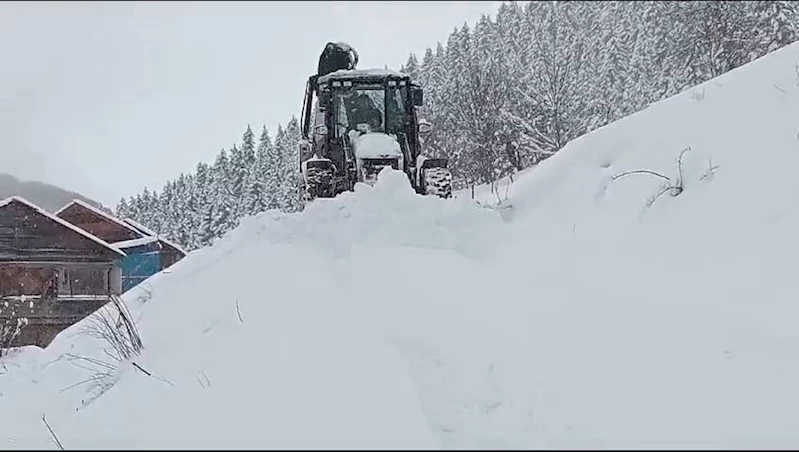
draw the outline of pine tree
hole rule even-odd
[[[281,160],[281,178],[282,182],[281,205],[281,209],[288,212],[293,212],[301,209],[301,179],[299,171],[299,145],[301,138],[300,128],[298,119],[293,116],[291,120],[287,124],[279,152]]]
[[[211,205],[209,199],[209,194],[211,178],[210,169],[209,165],[201,162],[197,166],[194,179],[189,189],[188,208],[188,215],[191,219],[191,234],[189,242],[184,244],[188,249],[195,249],[208,244],[201,235],[201,231],[209,230],[210,224],[203,223],[211,216]]]
[[[209,243],[215,238],[220,237],[232,229],[237,225],[238,220],[235,216],[236,208],[236,203],[232,193],[232,187],[230,182],[231,166],[227,151],[223,149],[218,155],[212,168],[210,185],[209,189],[211,208],[208,215],[204,220],[205,228],[201,233],[201,241]]]
[[[115,216],[123,218],[129,217],[130,213],[130,208],[126,199],[122,197],[116,208]]]
[[[264,126],[260,135],[257,148],[254,159],[252,169],[247,180],[244,201],[245,210],[250,214],[256,214],[268,210],[270,202],[270,194],[267,188],[267,178],[269,174],[268,163],[270,155],[274,153],[273,145],[266,126]]]
[[[235,201],[237,199],[235,215],[238,219],[251,213],[250,208],[253,201],[246,198],[248,180],[253,169],[255,157],[255,146],[254,135],[249,124],[243,135],[240,150],[234,147],[234,151],[231,155],[232,173],[233,177],[232,184],[232,191]]]
[[[409,75],[412,80],[418,80],[420,75],[420,65],[415,55],[411,54],[408,59],[406,63],[402,66],[401,71]]]

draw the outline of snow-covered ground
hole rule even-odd
[[[65,448],[228,448],[318,448],[743,447],[799,447],[799,328],[799,280],[793,275],[799,225],[799,89],[795,66],[799,61],[798,43],[572,142],[559,153],[515,180],[502,213],[476,206],[465,195],[449,201],[413,195],[403,175],[384,171],[375,185],[317,203],[296,216],[268,212],[249,219],[213,246],[196,252],[125,296],[139,324],[146,350],[134,362],[150,375],[125,362],[114,374],[115,386],[89,404],[88,384],[63,390],[93,375],[80,357],[108,360],[100,342],[79,334],[82,323],[62,333],[47,350],[25,349],[5,359],[0,367],[0,448],[55,448],[41,415],[45,415]],[[653,170],[684,189],[676,197],[666,193],[652,202],[666,180],[646,173],[611,178],[630,170]]]

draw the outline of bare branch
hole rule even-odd
[[[149,372],[141,367],[141,366],[134,362],[132,362],[132,365],[144,373],[148,376],[152,377],[153,375]]]
[[[59,393],[65,392],[70,389],[80,386],[87,383],[98,382],[102,383],[102,380],[111,376],[111,373],[99,373],[93,375],[89,378],[85,380],[75,383],[60,390]]]
[[[681,151],[677,159],[677,178],[674,182],[669,178],[657,172],[649,170],[638,170],[628,171],[612,177],[611,181],[614,181],[624,176],[632,174],[649,174],[663,179],[667,182],[658,193],[649,199],[646,204],[647,208],[651,207],[662,195],[668,192],[672,197],[676,197],[683,192],[683,171],[682,167],[683,161],[683,157],[687,152],[691,150],[690,146]]]
[[[702,181],[711,177],[715,175],[715,171],[721,167],[717,165],[715,167],[712,163],[712,159],[710,157],[709,159],[709,163],[708,168],[704,174],[700,177],[700,181]]]
[[[0,325],[0,358],[9,354],[12,349],[13,341],[21,335],[23,329],[28,325],[28,319],[24,317],[15,317],[13,310],[11,311],[12,318],[3,321]]]
[[[80,356],[68,353],[66,353],[63,355],[71,361],[85,361],[91,364],[105,368],[112,371],[116,368],[112,365],[99,359]]]
[[[244,323],[240,310],[239,300],[237,298],[236,303],[236,309],[238,318],[240,322],[240,323]]]
[[[648,200],[646,205],[648,209],[649,208],[664,194],[669,191],[674,189],[674,187],[670,185],[665,185],[667,186],[664,186],[660,192],[659,192],[654,196]]]
[[[42,420],[45,425],[49,431],[51,435],[55,441],[60,450],[65,450],[54,431],[53,430],[50,426],[46,419],[45,415],[43,413],[42,418]]]
[[[211,382],[205,371],[204,370],[199,373],[196,377],[198,381],[198,382],[202,388],[206,389],[211,387]],[[202,376],[203,378],[200,377]]]
[[[107,362],[101,359],[65,353],[61,356],[76,366],[92,372],[92,377],[67,387],[63,391],[85,384],[90,383],[95,390],[89,402],[97,398],[114,385],[116,381],[115,372],[121,362],[132,359],[140,354],[143,348],[141,338],[130,313],[119,297],[113,296],[111,301],[90,316],[85,327],[80,333],[101,340],[108,344],[110,348],[103,349],[103,354],[112,359]]]
[[[671,180],[667,177],[654,171],[648,170],[632,170],[613,176],[612,179],[614,181],[620,178],[628,175],[637,174],[648,174],[659,177],[667,181]]]
[[[683,155],[687,152],[691,150],[690,146],[681,151],[677,160],[678,168],[678,179],[672,190],[672,196],[677,196],[682,192],[683,188],[683,180],[682,161]]]
[[[152,374],[148,371],[143,368],[135,362],[131,362],[133,366],[148,376],[168,384],[173,387],[176,387],[173,383],[166,379]]]

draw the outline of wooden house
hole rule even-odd
[[[167,268],[184,257],[186,253],[178,246],[132,220],[128,219],[124,221],[117,218],[80,200],[74,200],[55,213],[57,216],[85,230],[110,243],[125,252],[127,257],[123,259],[121,264],[123,293],[132,288],[151,276]]]
[[[101,210],[83,201],[76,199],[54,213],[56,216],[70,223],[111,244],[125,241],[138,239],[145,236],[128,224]]]
[[[27,345],[47,346],[58,333],[97,310],[110,300],[110,296],[121,294],[121,278],[120,263],[126,254],[118,248],[17,196],[0,201],[0,348]],[[9,330],[13,331],[18,323],[23,325],[19,335],[10,340]]]

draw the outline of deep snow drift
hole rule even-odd
[[[48,350],[25,349],[6,359],[0,371],[0,448],[54,447],[40,416],[44,413],[65,447],[469,448],[514,447],[798,447],[799,341],[793,260],[798,246],[793,234],[799,225],[799,140],[798,43],[576,140],[509,186],[509,207],[499,212],[475,206],[467,199],[444,200],[413,195],[403,175],[384,170],[376,185],[314,204],[297,216],[269,212],[250,218],[212,247],[193,253],[167,274],[158,275],[125,296],[139,323],[146,350],[135,362],[153,375],[149,377],[126,362],[114,373],[115,386],[88,405],[87,385],[62,390],[91,376],[76,356],[108,360],[99,342],[78,334],[81,323],[60,335]],[[683,188],[676,197],[667,192],[652,202],[668,183]],[[645,169],[663,176],[636,173],[612,180],[614,175]]]

